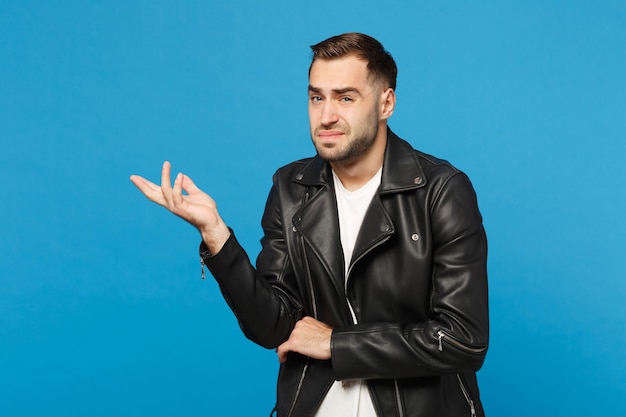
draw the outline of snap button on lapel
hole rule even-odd
[[[411,238],[414,242],[415,241],[419,240],[419,235],[415,233],[416,234],[412,234]]]
[[[422,178],[418,176],[419,177],[414,178],[414,184],[418,185],[422,183]]]
[[[303,178],[303,174],[297,174],[295,178],[298,180],[302,180]]]

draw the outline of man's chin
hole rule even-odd
[[[351,158],[338,152],[332,152],[327,149],[320,151],[317,152],[320,157],[324,160],[328,162],[350,162]]]
[[[315,147],[318,155],[323,159],[332,161],[337,155],[337,149],[335,145],[333,144],[316,144]]]

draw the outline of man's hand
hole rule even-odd
[[[287,341],[280,345],[277,349],[278,358],[281,363],[286,362],[288,352],[293,351],[315,359],[326,360],[331,359],[330,343],[332,332],[332,328],[325,324],[311,317],[305,317],[297,322]]]
[[[230,235],[230,231],[219,215],[215,202],[212,198],[197,187],[191,179],[182,173],[178,173],[172,188],[171,181],[171,164],[166,161],[163,165],[162,169],[160,186],[151,182],[140,176],[133,175],[129,178],[137,188],[150,200],[162,206],[196,227],[200,232],[211,253],[215,254],[220,250]]]

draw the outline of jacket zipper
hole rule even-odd
[[[206,276],[205,273],[205,264],[203,259],[201,255],[200,259],[201,267],[201,279],[204,280]]]
[[[479,354],[485,352],[487,348],[483,347],[477,348],[469,346],[460,342],[440,329],[437,333],[438,343],[438,349],[441,353],[443,350],[443,340],[459,349],[463,350],[467,352]]]
[[[313,286],[305,250],[304,238],[300,234],[299,239],[305,269],[307,272],[307,282],[311,296],[312,312],[314,318],[317,319],[318,314],[317,313],[316,300]],[[309,364],[309,358],[307,357],[297,386],[293,401],[288,412],[288,417],[292,417],[307,371]],[[307,203],[309,198],[309,192],[307,191],[303,198],[303,205]]]
[[[305,252],[304,238],[301,235],[299,239],[302,252],[303,260],[305,268],[307,271],[307,282],[311,296],[312,310],[313,317],[317,319],[317,313],[316,302],[310,275],[310,271],[308,271],[308,264]],[[306,361],[301,373],[294,397],[287,416],[290,417],[292,416],[301,391],[301,388],[304,381],[309,364],[309,359],[307,356]]]
[[[293,401],[290,408],[288,413],[288,417],[291,417],[295,408],[305,377],[309,364],[309,358],[307,357],[305,364],[302,370],[298,384],[296,390]]]
[[[352,270],[354,265],[362,259],[368,254],[382,244],[390,239],[388,235],[382,239],[378,242],[370,247],[367,251],[363,252],[360,256],[353,260],[350,265],[347,274],[347,278],[345,284],[345,291],[346,299],[348,306],[349,314],[350,318],[356,319],[356,314],[354,314],[351,301],[350,302],[348,291],[350,274]]]
[[[460,374],[456,374],[459,385],[469,407],[470,407],[471,417],[476,417],[476,412],[474,403],[470,396],[468,391],[464,384]]]
[[[363,252],[360,256],[352,261],[348,271],[348,278],[350,275],[350,273],[354,265],[373,250],[389,239],[388,235],[382,239],[374,245],[370,247],[367,251]]]
[[[375,244],[353,261],[351,263],[348,269],[347,275],[347,279],[345,280],[344,289],[348,311],[348,315],[355,325],[358,321],[354,312],[351,301],[350,302],[348,291],[349,277],[354,265],[358,262],[369,253],[376,248],[389,239],[389,236],[385,236],[385,237]]]
[[[310,270],[308,260],[306,254],[306,249],[304,240],[303,235],[299,234],[300,247],[305,270],[307,275],[307,282],[309,291],[311,295],[311,300],[312,312],[313,318],[318,319],[318,315],[316,303],[316,298]],[[310,194],[308,188],[303,197],[302,207],[303,206],[308,203],[309,198]]]
[[[399,387],[398,382],[395,378],[394,380],[394,388],[397,406],[398,412],[398,417],[404,417],[404,411],[402,405],[400,391]]]

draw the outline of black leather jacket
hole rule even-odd
[[[487,244],[474,190],[466,176],[446,162],[416,151],[389,130],[380,188],[367,211],[354,250],[347,281],[347,294],[359,323],[354,326],[346,299],[343,253],[340,244],[338,218],[331,170],[328,163],[316,157],[289,164],[276,172],[262,221],[264,232],[261,251],[255,269],[233,235],[218,254],[212,256],[201,246],[201,257],[215,278],[247,337],[262,346],[273,349],[287,339],[297,320],[308,315],[332,326],[331,361],[317,361],[293,352],[279,370],[277,408],[279,417],[311,417],[334,380],[366,379],[378,415],[386,417],[483,416],[475,374],[482,365],[488,345],[488,302],[486,268]]]

